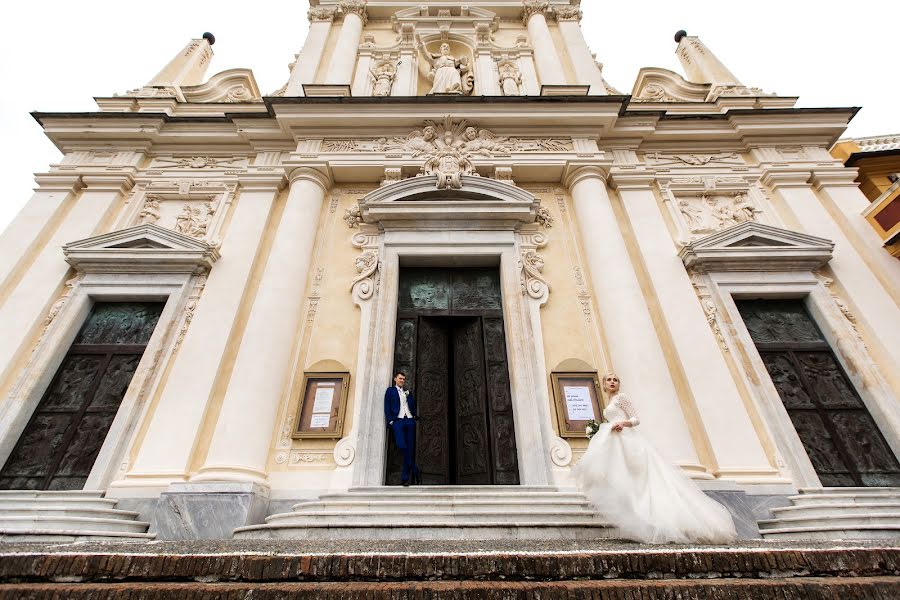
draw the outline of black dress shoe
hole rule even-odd
[[[421,475],[420,473],[416,473],[414,476],[414,485],[420,485],[422,484]]]
[[[410,484],[409,481],[402,481],[402,486],[405,487],[409,487]]]

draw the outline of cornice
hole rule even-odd
[[[80,174],[68,173],[49,172],[47,173],[36,173],[34,178],[39,187],[35,191],[58,191],[70,193],[75,193],[82,189],[84,185]]]
[[[783,188],[799,188],[808,187],[812,172],[808,169],[795,169],[779,167],[763,168],[761,179],[763,184],[770,187],[775,190]]]
[[[135,180],[132,173],[120,173],[98,174],[93,173],[89,174],[83,174],[81,177],[87,192],[109,192],[124,193],[130,190],[135,185]]]

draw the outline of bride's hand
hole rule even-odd
[[[622,422],[617,422],[612,428],[613,431],[620,432],[625,428],[625,424]]]

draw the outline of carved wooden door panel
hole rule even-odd
[[[451,443],[448,409],[449,399],[449,338],[445,322],[441,319],[421,318],[419,322],[415,394],[418,414],[416,460],[421,472],[422,482],[426,484],[443,485],[450,483]]]
[[[801,300],[757,300],[737,302],[738,307],[810,459],[824,486],[900,486],[900,464],[815,323],[808,314]]]
[[[0,473],[0,489],[67,490],[83,488],[164,306],[160,303],[101,303],[95,305]]]
[[[483,322],[484,348],[486,371],[488,403],[492,456],[493,483],[501,485],[519,485],[519,475],[514,420],[503,322],[502,318],[484,317]]]
[[[490,440],[487,419],[487,406],[483,338],[480,318],[454,319],[453,344],[453,386],[454,394],[453,411],[455,419],[455,482],[462,485],[486,485],[492,483]]]

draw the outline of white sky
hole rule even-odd
[[[210,30],[216,35],[215,56],[208,74],[239,67],[252,68],[264,94],[278,89],[288,78],[287,65],[301,48],[307,29],[307,0],[233,1],[200,2],[165,0],[144,3],[107,0],[6,2],[2,10],[3,31],[0,35],[0,148],[0,229],[5,228],[31,195],[33,173],[44,171],[61,156],[28,113],[32,111],[95,111],[93,99],[144,85],[188,40]],[[589,44],[605,64],[604,75],[613,86],[628,94],[640,68],[648,65],[680,71],[673,34],[683,28],[705,42],[745,84],[785,95],[800,96],[799,106],[863,106],[846,135],[859,136],[900,133],[900,114],[893,108],[900,93],[900,78],[894,76],[896,56],[896,0],[819,1],[763,0],[739,3],[718,0],[666,1],[583,0],[583,26]]]

